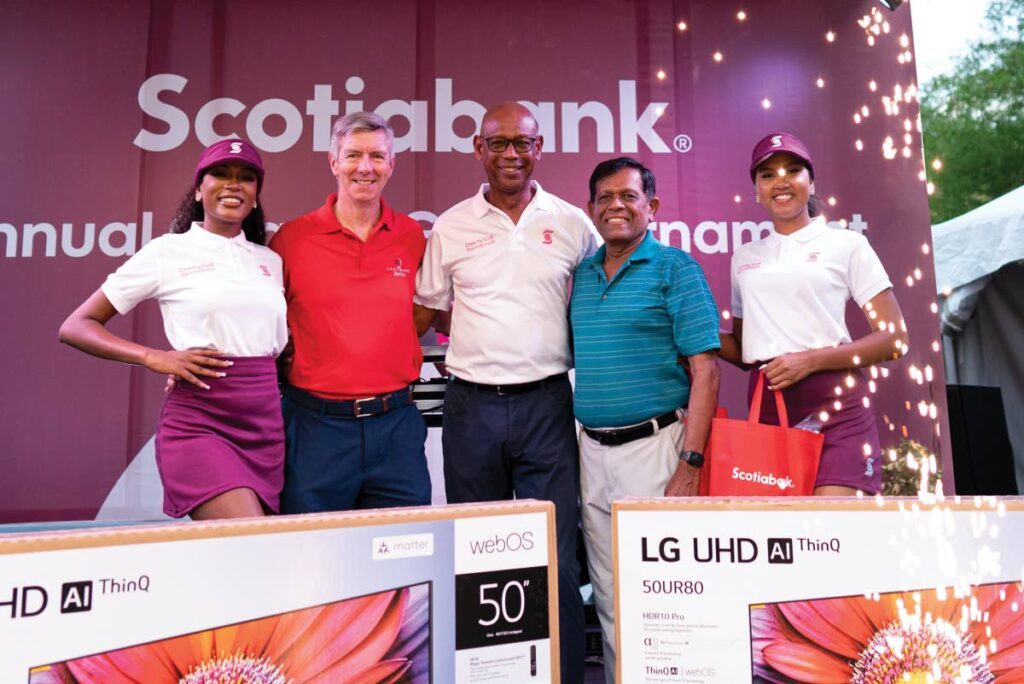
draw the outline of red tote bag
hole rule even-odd
[[[718,416],[713,419],[701,481],[701,494],[713,496],[810,496],[813,492],[824,438],[822,434],[790,427],[787,413],[781,392],[774,392],[780,426],[759,423],[765,379],[763,371],[759,376],[747,421]]]

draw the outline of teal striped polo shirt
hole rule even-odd
[[[576,417],[585,427],[610,428],[638,423],[687,404],[691,386],[685,370],[678,362],[679,355],[688,356],[719,348],[718,311],[701,267],[688,253],[659,243],[650,232],[609,282],[604,273],[605,246],[579,264],[574,274],[570,310],[576,366],[574,408]]]

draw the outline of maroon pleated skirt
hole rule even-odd
[[[280,398],[274,361],[271,357],[222,357],[233,362],[223,378],[201,378],[211,387],[207,391],[183,380],[168,394],[162,410],[156,436],[156,459],[164,489],[164,513],[174,517],[183,517],[215,496],[236,488],[252,489],[266,508],[277,513],[279,509],[279,497],[283,484],[284,452],[284,435]]]
[[[821,425],[819,430],[825,437],[815,486],[836,485],[855,488],[870,494],[878,493],[881,489],[881,467],[883,463],[876,418],[864,376],[860,370],[817,372],[782,390],[791,427],[805,421]],[[762,401],[761,422],[779,425],[773,394],[766,389]],[[756,368],[750,374],[748,393],[748,407],[759,375]],[[823,411],[827,413],[827,420],[821,421],[819,416]],[[853,387],[847,385],[847,377],[853,378]]]

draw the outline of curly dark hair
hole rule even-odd
[[[188,189],[171,222],[171,228],[170,232],[178,234],[187,232],[195,221],[202,222],[205,216],[204,210],[201,202],[195,199],[195,189]],[[266,245],[266,231],[265,218],[262,199],[257,195],[256,205],[242,222],[242,230],[248,241],[260,245]]]

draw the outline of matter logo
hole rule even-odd
[[[782,136],[776,135],[771,137],[771,146],[774,148],[781,147],[783,143],[782,140]]]
[[[240,154],[242,151],[242,142],[234,142],[230,144],[230,152],[234,154]]]
[[[261,264],[260,263],[259,268],[263,275],[269,278],[272,274],[268,266]]]
[[[372,539],[372,556],[374,560],[384,560],[434,555],[434,538],[432,533],[421,534],[380,537]]]
[[[542,237],[543,235],[542,242],[544,244],[552,244],[553,242],[552,236],[554,232],[552,229],[544,229],[542,232]]]

